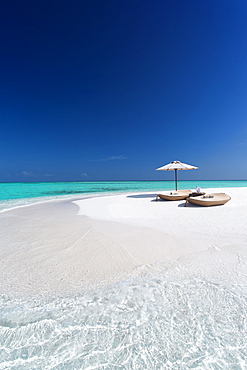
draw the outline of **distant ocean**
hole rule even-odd
[[[140,192],[170,190],[174,190],[174,181],[110,181],[106,182],[40,182],[0,183],[0,211],[11,208],[30,204],[55,199],[75,198],[105,193]],[[247,180],[209,181],[185,181],[181,180],[178,184],[179,189],[193,189],[197,186],[204,188],[217,188],[240,187],[247,187]]]

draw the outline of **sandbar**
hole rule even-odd
[[[115,282],[141,273],[156,264],[174,261],[181,264],[189,264],[196,260],[196,255],[208,260],[208,267],[219,266],[216,261],[223,258],[217,251],[224,251],[228,258],[223,259],[224,264],[238,263],[238,256],[241,255],[241,264],[246,263],[247,247],[247,230],[246,226],[247,204],[247,188],[228,188],[224,189],[204,189],[207,193],[224,192],[231,196],[231,200],[223,206],[209,207],[201,207],[190,205],[184,207],[184,201],[155,201],[157,192],[112,194],[74,200],[59,200],[9,210],[0,214],[0,292],[7,295],[66,294],[80,293],[93,286]],[[214,251],[212,260],[208,251]]]

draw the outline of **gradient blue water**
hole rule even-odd
[[[109,193],[147,191],[155,191],[170,190],[174,189],[174,181],[114,181],[108,182],[52,182],[30,183],[0,183],[0,210],[11,208],[15,206],[29,204],[45,200],[67,198],[65,197],[82,196],[96,194]],[[204,188],[215,188],[238,187],[247,187],[247,181],[232,181],[179,181],[179,189],[193,189],[197,186]]]

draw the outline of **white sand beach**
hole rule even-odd
[[[224,189],[204,189],[207,193],[216,192],[224,192],[231,196],[231,200],[223,206],[209,207],[190,206],[184,207],[185,201],[155,201],[156,193],[137,193],[100,196],[73,201],[55,201],[9,210],[0,214],[1,232],[0,259],[1,263],[0,276],[0,288],[2,293],[10,294],[67,294],[81,292],[93,284],[113,282],[132,276],[145,273],[154,265],[176,261],[182,265],[191,265],[201,273],[208,269],[221,274],[235,272],[238,264],[238,274],[246,280],[246,276],[242,272],[246,268],[247,246],[247,229],[246,225],[247,205],[247,188],[228,188]],[[241,267],[238,263],[241,254]]]

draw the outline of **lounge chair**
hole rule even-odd
[[[185,206],[187,205],[187,202],[190,202],[189,203],[201,206],[209,206],[222,205],[229,201],[231,198],[230,196],[224,193],[210,193],[212,194],[207,194],[195,197],[189,197],[187,198]]]
[[[193,192],[190,190],[179,190],[177,191],[172,191],[166,192],[162,194],[158,194],[156,197],[156,202],[158,199],[159,198],[163,200],[173,201],[180,200],[184,200],[188,198]]]

